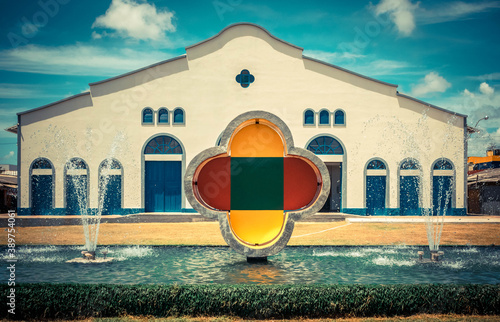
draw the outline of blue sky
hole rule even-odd
[[[479,122],[480,132],[473,135],[469,144],[469,155],[484,155],[487,146],[500,143],[500,1],[433,1],[395,0],[351,1],[289,0],[285,1],[199,0],[184,1],[172,0],[91,0],[85,1],[65,0],[15,1],[0,0],[0,35],[0,126],[2,130],[17,123],[16,113],[41,106],[87,90],[88,83],[98,81],[185,53],[185,47],[210,37],[232,23],[251,22],[260,25],[279,38],[303,48],[305,54],[377,79],[399,85],[399,91],[431,103],[469,116],[468,123],[473,126],[482,116],[489,115],[489,120]],[[17,160],[15,135],[0,130],[0,163],[15,164]]]

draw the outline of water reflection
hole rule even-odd
[[[66,260],[74,258],[84,247],[52,246],[18,246],[17,250],[19,268],[16,272],[16,281],[23,283],[64,283],[170,284],[208,284],[212,283],[225,284],[354,284],[441,283],[484,283],[493,284],[500,283],[500,247],[445,247],[445,261],[432,265],[420,264],[417,260],[417,252],[425,247],[287,247],[277,255],[269,257],[267,263],[247,263],[245,258],[227,247],[162,247],[140,246],[110,246],[108,256],[116,258],[116,262],[97,264],[67,264]],[[0,250],[3,261],[8,260],[5,246]],[[8,279],[6,272],[0,271],[0,278]]]

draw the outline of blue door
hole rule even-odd
[[[156,212],[181,211],[181,161],[145,161],[145,212]]]
[[[121,176],[119,175],[112,175],[105,177],[101,177],[101,185],[107,185],[101,187],[102,191],[100,197],[103,198],[102,203],[102,215],[120,214],[121,206],[121,193],[122,189]]]
[[[52,175],[33,175],[31,183],[31,195],[32,215],[49,215],[52,208],[52,194],[53,188]]]
[[[87,205],[87,191],[88,179],[86,175],[66,175],[66,210],[67,214],[72,215],[82,215],[86,211]]]
[[[386,176],[366,176],[366,199],[367,215],[383,215],[385,207],[386,187]]]
[[[450,215],[452,199],[452,176],[433,176],[433,215]]]
[[[400,207],[401,215],[406,215],[413,216],[420,215],[419,207],[419,203],[420,181],[418,176],[400,176]]]

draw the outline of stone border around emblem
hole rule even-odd
[[[294,146],[293,138],[290,130],[286,124],[278,117],[271,113],[263,111],[251,111],[242,114],[233,119],[224,130],[219,146],[209,148],[196,155],[187,167],[184,179],[184,184],[185,194],[189,202],[195,210],[203,216],[211,219],[218,220],[222,235],[229,246],[239,253],[248,257],[265,257],[273,255],[277,253],[285,247],[289,240],[293,231],[295,221],[305,218],[318,212],[326,201],[330,190],[330,178],[327,167],[323,161],[313,153],[305,149]],[[253,119],[261,119],[266,120],[274,124],[281,131],[284,141],[286,149],[285,155],[292,155],[305,158],[312,162],[318,169],[322,178],[322,187],[315,203],[311,207],[296,211],[290,211],[282,234],[277,242],[268,247],[259,249],[250,248],[245,246],[236,240],[231,231],[227,218],[227,212],[208,208],[204,206],[196,199],[193,188],[193,179],[197,168],[208,159],[227,153],[228,144],[234,131],[243,123]]]

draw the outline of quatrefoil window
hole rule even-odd
[[[255,78],[254,75],[250,74],[250,73],[247,69],[243,69],[240,74],[239,73],[236,77],[236,82],[240,83],[241,86],[245,88],[249,87],[250,84],[254,82]]]

